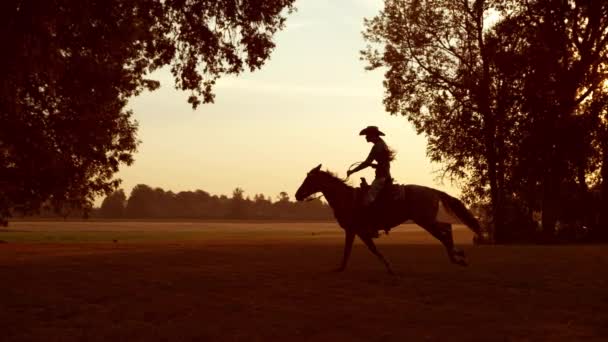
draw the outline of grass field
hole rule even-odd
[[[407,225],[375,241],[399,276],[388,276],[380,262],[359,243],[355,245],[349,268],[341,274],[329,272],[340,261],[343,234],[334,223],[247,223],[125,222],[16,222],[0,234],[0,267],[0,341],[273,341],[285,339],[300,341],[564,341],[608,341],[608,248],[604,246],[471,246],[471,233],[461,227],[455,228],[455,240],[466,250],[471,266],[464,268],[450,264],[442,247],[419,228]]]

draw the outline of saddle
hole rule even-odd
[[[385,185],[378,194],[372,205],[380,207],[384,206],[389,201],[395,199],[396,192],[399,188],[399,185],[394,184],[392,178],[387,180]],[[364,198],[371,187],[366,180],[364,176],[359,179],[361,180],[357,195],[357,206],[362,207]]]
[[[384,210],[390,209],[390,202],[396,200],[399,189],[399,185],[394,184],[392,179],[389,179],[374,201],[369,207],[365,208],[363,204],[364,199],[371,186],[367,182],[365,178],[361,177],[361,182],[357,192],[356,205],[359,209],[357,211],[356,220],[359,221],[362,226],[367,226],[373,229],[374,237],[378,237],[376,229],[384,230],[387,235],[390,228],[386,226],[384,221],[385,215]]]

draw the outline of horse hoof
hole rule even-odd
[[[454,262],[461,266],[465,267],[468,266],[468,262],[464,259],[459,259],[461,260],[457,260]]]
[[[452,258],[450,259],[453,264],[457,264],[461,266],[468,266],[468,265],[467,261],[463,258]]]

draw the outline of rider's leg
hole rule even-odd
[[[362,223],[362,231],[365,232],[372,237],[379,237],[378,233],[377,224],[374,220],[375,215],[378,210],[376,200],[380,192],[385,185],[386,179],[384,178],[375,178],[370,187],[363,201],[363,206],[361,211]]]

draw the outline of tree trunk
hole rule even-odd
[[[477,101],[485,123],[484,132],[484,138],[486,158],[488,165],[488,177],[490,185],[491,207],[492,208],[493,226],[491,239],[496,243],[505,242],[503,210],[501,190],[499,186],[497,171],[496,117],[490,105],[491,87],[490,63],[486,49],[483,33],[483,9],[484,1],[480,0],[475,2],[475,18],[477,29],[477,39],[480,50],[482,63],[482,70],[483,72],[479,88]]]
[[[490,186],[490,193],[492,205],[493,228],[492,239],[497,243],[504,242],[504,220],[502,216],[502,205],[500,200],[496,168],[496,154],[491,139],[486,138],[486,143],[488,166],[488,174]]]
[[[496,132],[496,122],[488,102],[489,86],[489,81],[483,80],[480,92],[480,106],[485,123],[484,132],[484,137],[485,151],[488,168],[488,178],[490,185],[490,191],[493,227],[491,237],[494,242],[499,243],[504,242],[504,221],[502,215],[502,206],[497,174]]]
[[[526,203],[527,217],[530,222],[534,222],[534,226],[533,231],[529,233],[533,236],[537,233],[537,222],[534,217],[534,213],[536,208],[537,199],[536,176],[529,173],[526,175],[525,190],[525,197]]]
[[[558,217],[559,191],[559,183],[558,178],[555,173],[556,173],[555,167],[550,167],[545,173],[543,178],[542,209],[542,237],[545,242],[550,242],[553,238],[555,232],[555,228]]]
[[[602,181],[600,189],[600,205],[599,232],[599,238],[605,241],[608,241],[608,143],[605,143],[603,147],[602,156],[602,162],[601,175]]]
[[[497,190],[496,197],[496,211],[499,233],[499,237],[503,239],[512,240],[513,238],[512,232],[513,227],[507,227],[507,218],[505,214],[505,206],[506,202],[505,195],[505,188],[506,184],[505,179],[505,160],[506,156],[505,147],[505,142],[503,133],[504,123],[504,113],[497,107],[495,118],[495,135],[494,142],[495,146],[496,170],[496,186]]]
[[[584,225],[589,225],[592,221],[591,217],[592,217],[590,209],[592,205],[590,198],[589,188],[586,182],[585,164],[582,161],[577,168],[577,174],[579,189],[579,202],[577,205],[577,213],[578,217]]]

